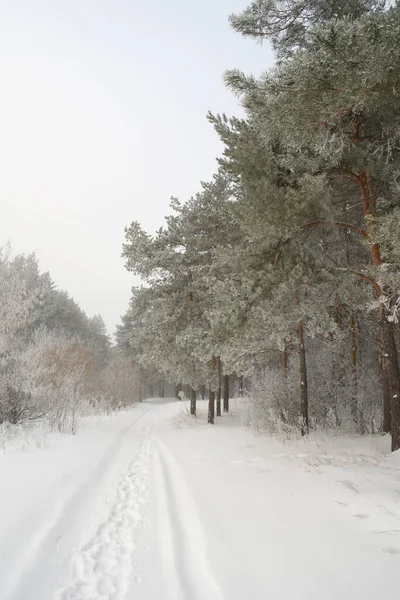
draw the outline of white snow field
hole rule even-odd
[[[0,599],[10,600],[398,600],[400,585],[400,455],[389,455],[389,440],[381,437],[370,438],[314,437],[307,441],[282,441],[266,436],[256,436],[241,424],[244,402],[233,401],[233,415],[224,415],[214,427],[187,417],[182,402],[155,400],[97,422],[95,428],[90,420],[75,436],[51,435],[44,447],[6,448],[0,459]],[[200,413],[205,411],[205,404],[200,403]]]

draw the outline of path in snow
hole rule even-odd
[[[240,425],[240,406],[236,406],[236,417],[224,416],[214,428],[188,420],[182,413],[182,403],[157,401],[139,406],[106,422],[99,433],[84,431],[75,437],[67,437],[50,449],[0,459],[0,479],[5,486],[0,502],[0,575],[3,600],[264,600],[269,597],[285,600],[356,600],[397,599],[400,567],[400,457],[385,458],[384,451],[387,441],[381,438],[357,440],[329,440],[283,443],[253,435]],[[37,483],[30,497],[27,486],[25,502],[19,496],[16,509],[11,500],[24,489],[21,481],[29,466],[28,484]]]
[[[224,596],[213,574],[208,557],[207,546],[203,526],[199,518],[198,512],[181,472],[173,456],[165,445],[158,441],[154,461],[157,480],[157,495],[159,503],[159,516],[158,523],[162,565],[169,595],[176,600],[192,599],[223,600]]]
[[[143,522],[146,488],[147,465],[149,453],[150,439],[144,439],[136,458],[130,464],[126,472],[118,483],[115,492],[116,499],[105,522],[101,524],[93,537],[72,557],[74,582],[70,585],[56,593],[56,599],[61,600],[85,600],[91,598],[108,600],[125,597],[132,572],[132,560],[135,547],[135,529]]]
[[[80,555],[89,560],[89,544],[78,550],[91,527],[96,527],[104,514],[108,515],[109,527],[102,525],[103,537],[99,533],[97,537],[105,543],[115,523],[114,533],[123,532],[122,524],[131,525],[133,520],[127,521],[130,509],[129,501],[133,498],[134,506],[142,500],[138,495],[142,490],[137,474],[143,479],[145,472],[143,458],[149,439],[148,429],[158,408],[144,405],[123,415],[124,419],[118,419],[116,431],[104,432],[102,442],[95,445],[98,454],[88,459],[83,453],[87,448],[86,432],[75,437],[68,436],[61,455],[50,461],[44,474],[38,467],[38,480],[33,482],[44,489],[38,500],[31,505],[28,489],[26,500],[26,513],[21,515],[18,521],[9,525],[5,518],[0,545],[0,573],[2,584],[2,598],[13,600],[43,600],[60,597],[60,591],[55,592],[58,582],[64,578],[66,569],[78,565]],[[47,476],[52,476],[62,461],[71,449],[71,463],[65,475],[65,481],[56,483],[48,488]],[[114,540],[114,545],[109,544],[110,564],[104,566],[104,589],[108,588],[106,580],[112,578],[110,567],[113,559],[120,564],[120,555],[112,556],[112,550],[119,549],[119,541]],[[65,590],[65,598],[115,598],[115,595],[69,595]],[[24,461],[15,461],[16,470],[13,476],[24,478],[25,472]],[[35,455],[37,461],[48,458],[52,449],[46,449],[43,454],[38,451]],[[127,464],[129,465],[126,476],[119,479]],[[2,516],[13,499],[11,493]],[[87,583],[89,587],[93,583],[83,579],[77,586]],[[101,548],[96,563],[101,565]],[[84,473],[77,478],[73,475],[80,470]],[[132,537],[126,528],[128,541]],[[101,569],[97,575],[100,584]],[[128,490],[131,481],[134,489]],[[137,454],[136,461],[131,458]],[[80,448],[81,441],[86,443]]]

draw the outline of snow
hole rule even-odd
[[[3,600],[263,600],[267,598],[321,600],[391,600],[398,597],[400,558],[400,453],[390,454],[387,437],[350,438],[317,434],[306,440],[283,440],[254,434],[242,424],[246,401],[233,401],[233,415],[225,415],[212,427],[189,417],[183,402],[155,400],[98,421],[88,420],[76,436],[50,435],[44,444],[8,448],[0,458],[0,479],[3,487],[0,497],[0,576]],[[206,405],[199,404],[200,416]]]

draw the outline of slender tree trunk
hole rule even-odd
[[[239,379],[239,397],[244,397],[244,380],[243,376],[240,376]]]
[[[219,386],[217,391],[216,394],[216,415],[217,417],[221,417],[222,415],[221,396],[222,396],[221,391],[221,386]]]
[[[339,381],[340,391],[343,391],[346,374],[346,370],[345,363],[346,363],[345,356],[345,348],[341,340],[339,356]],[[337,306],[337,324],[340,331],[342,333],[344,328],[343,323],[343,317],[341,304],[338,299]]]
[[[386,309],[383,310],[383,342],[385,358],[385,364],[387,372],[390,402],[391,429],[392,443],[391,450],[395,451],[400,449],[400,379],[399,366],[397,358],[397,351],[395,341],[394,324],[388,320],[388,315]]]
[[[383,418],[382,429],[383,433],[390,433],[391,429],[391,420],[390,397],[390,389],[387,368],[387,360],[385,354],[385,334],[384,330],[385,326],[385,318],[381,309],[380,311],[380,318],[379,322],[380,328],[380,358],[379,362],[381,370],[383,395]]]
[[[360,427],[358,411],[358,392],[357,369],[357,340],[356,323],[353,311],[350,311],[349,326],[350,355],[351,361],[351,411],[354,422]]]
[[[216,397],[217,413],[217,417],[221,417],[222,416],[221,407],[221,395],[222,389],[221,391],[222,375],[222,365],[220,357],[217,357],[216,362],[216,366],[218,382],[217,392]]]
[[[139,367],[139,402],[142,402],[143,400],[143,374],[142,369],[143,368]]]
[[[288,353],[286,345],[285,346],[285,347],[281,354],[282,372],[284,379],[287,379],[288,371]]]
[[[391,433],[391,419],[390,396],[390,391],[388,374],[384,356],[382,356],[382,381],[384,402],[383,413],[383,420],[382,429],[384,433]]]
[[[181,383],[177,383],[175,386],[175,397],[177,400],[181,400],[181,398],[180,394],[182,390],[182,385]]]
[[[200,389],[201,399],[204,400],[206,395],[206,386],[203,384]]]
[[[197,397],[196,390],[193,388],[191,388],[191,392],[190,409],[190,413],[192,416],[196,416],[197,414]]]
[[[223,378],[223,412],[225,413],[229,413],[229,375],[224,375]]]
[[[350,342],[351,361],[352,373],[352,377],[356,377],[357,373],[357,349],[356,328],[356,324],[354,314],[352,311],[350,314],[349,326]]]
[[[214,424],[215,412],[215,392],[211,390],[209,392],[208,419],[208,423],[210,424]]]
[[[306,358],[306,354],[304,340],[304,335],[303,324],[301,321],[298,325],[299,358],[300,362],[300,390],[301,412],[302,423],[301,428],[301,435],[304,436],[309,434],[309,417],[308,394],[307,369]]]
[[[328,393],[331,399],[330,403],[333,408],[334,413],[335,417],[335,422],[336,426],[340,426],[340,421],[338,413],[339,390],[340,384],[340,358],[335,351],[335,339],[333,333],[329,331],[328,337],[332,345],[333,351],[332,355],[331,374],[331,381],[337,383],[336,387],[332,386]]]
[[[399,368],[400,370],[400,320],[397,324],[397,354],[398,358]]]
[[[383,393],[384,399],[384,430],[390,430],[392,440],[391,447],[392,451],[400,450],[400,372],[396,342],[396,337],[395,324],[388,319],[390,315],[389,311],[384,308],[381,315],[381,330],[384,365]],[[388,404],[391,408],[389,414]]]

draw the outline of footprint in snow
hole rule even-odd
[[[400,549],[391,547],[387,547],[383,549],[383,552],[395,555],[400,555]]]

